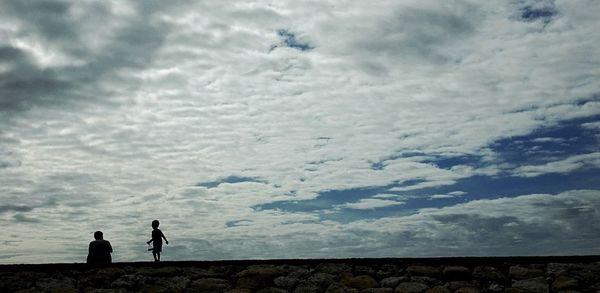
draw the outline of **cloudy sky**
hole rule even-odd
[[[158,219],[171,245],[164,247],[164,260],[186,260],[275,258],[600,254],[600,32],[600,0],[433,0],[345,1],[148,1],[0,1],[0,225],[0,263],[83,262],[95,230],[102,230],[114,248],[113,261],[151,261],[145,242],[150,238],[152,219]]]

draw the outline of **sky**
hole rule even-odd
[[[535,255],[600,254],[600,26],[600,0],[543,0],[219,1],[157,1],[42,0],[0,2],[0,225],[0,263],[84,262],[94,231],[101,230],[114,247],[113,261],[152,261],[145,242],[151,238],[151,220],[158,219],[170,245],[164,246],[162,260]]]

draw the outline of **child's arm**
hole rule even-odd
[[[154,239],[149,239],[151,240],[147,241],[147,244],[150,244],[153,240]]]
[[[161,230],[161,235],[162,237],[165,241],[168,246],[168,241],[165,235],[164,236],[164,232],[163,234]]]

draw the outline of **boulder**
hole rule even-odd
[[[400,284],[395,288],[394,292],[401,293],[418,293],[425,292],[425,291],[430,288],[426,285],[421,283],[413,282],[404,282]]]
[[[512,288],[519,289],[521,289],[527,292],[534,293],[548,293],[549,291],[549,287],[547,281],[542,277],[538,277],[536,278],[516,281],[512,284]]]
[[[542,270],[538,269],[532,269],[519,266],[511,266],[509,270],[509,276],[513,279],[517,280],[521,280],[530,279],[538,277],[544,277],[546,273]]]
[[[352,271],[352,267],[347,264],[343,263],[321,263],[315,267],[315,272],[332,274],[334,275],[339,274],[343,272],[350,272]]]
[[[551,287],[553,291],[558,291],[570,289],[574,289],[578,288],[579,284],[579,281],[573,278],[566,276],[558,276],[552,283]]]
[[[223,279],[213,278],[203,278],[192,281],[189,287],[189,292],[223,292],[230,289],[230,285],[228,281]]]
[[[446,287],[440,286],[436,286],[434,287],[429,289],[424,292],[426,293],[452,293]]]
[[[448,280],[466,280],[471,278],[471,272],[469,268],[462,266],[448,266],[443,268],[442,273],[444,278]]]
[[[480,286],[479,282],[475,281],[452,281],[445,284],[445,287],[449,289],[449,290],[453,292],[459,289],[464,288],[480,288]]]
[[[292,290],[300,281],[300,279],[292,277],[282,276],[278,277],[274,279],[274,284],[279,287],[289,290]]]
[[[378,279],[382,279],[386,278],[400,275],[402,273],[402,269],[398,268],[398,266],[390,264],[384,264],[379,267],[379,268],[376,273],[376,275]]]
[[[45,292],[71,292],[75,293],[79,291],[76,287],[76,281],[70,278],[62,278],[58,279],[50,278],[45,278],[37,281],[36,283],[36,287]]]
[[[348,287],[341,284],[337,282],[334,282],[329,286],[325,292],[326,293],[358,293],[361,292],[357,289]]]
[[[298,285],[293,292],[296,293],[319,293],[324,291],[319,287],[312,283],[305,281],[298,284]]]
[[[317,273],[312,275],[308,278],[308,282],[313,284],[320,288],[325,289],[332,283],[336,280],[335,279],[334,275],[326,273]]]
[[[477,288],[473,287],[462,287],[464,288],[459,288],[459,289],[454,292],[456,293],[478,293],[482,292]]]
[[[342,278],[341,283],[346,286],[353,288],[359,289],[363,289],[379,287],[379,285],[377,281],[372,277],[367,275],[359,275],[361,276],[351,277],[346,277]]]
[[[428,266],[424,266],[417,265],[413,266],[409,266],[406,271],[412,276],[422,276],[435,277],[439,277],[441,272],[440,267]]]
[[[473,272],[472,276],[477,279],[481,280],[490,281],[495,281],[497,282],[504,283],[508,280],[505,274],[503,273],[498,269],[494,267],[488,266],[477,266],[473,271]]]
[[[391,288],[368,288],[360,291],[360,293],[392,293],[395,291]]]
[[[400,283],[403,282],[407,282],[411,279],[410,278],[405,276],[403,277],[389,277],[382,280],[381,281],[381,287],[385,287],[394,288]]]
[[[410,278],[411,282],[416,282],[425,284],[429,286],[430,287],[438,286],[443,284],[443,282],[435,278],[428,277],[422,276],[416,276]]]
[[[257,291],[257,293],[288,293],[288,291],[284,289],[272,287],[266,287],[268,288],[264,288]]]
[[[369,275],[373,277],[377,277],[376,272],[371,266],[358,265],[354,267],[354,275]]]
[[[282,273],[280,269],[274,266],[270,265],[257,265],[255,266],[251,266],[247,268],[236,274],[237,280],[236,287],[239,288],[257,289],[261,288],[266,287],[271,284],[275,277],[276,277]]]

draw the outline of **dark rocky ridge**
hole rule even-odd
[[[216,261],[171,262],[153,263],[119,263],[98,267],[79,264],[0,265],[0,292],[241,292],[277,293],[282,292],[369,292],[374,293],[397,292],[427,292],[436,293],[455,292],[459,293],[482,292],[600,292],[600,256],[575,256],[555,257],[489,257],[431,258],[333,259]]]

